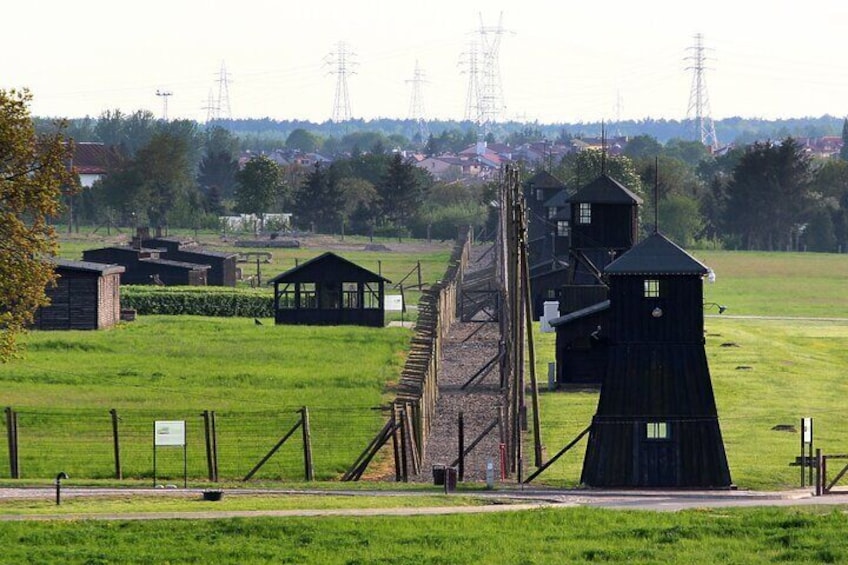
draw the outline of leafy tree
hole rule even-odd
[[[140,110],[130,115],[125,115],[119,110],[103,112],[97,122],[94,131],[98,139],[105,144],[122,149],[128,156],[132,156],[142,147],[147,146],[156,130],[157,121],[151,112],[144,110]]]
[[[710,155],[707,147],[698,141],[675,138],[668,141],[665,145],[664,150],[664,154],[670,157],[674,157],[683,161],[693,167],[697,166],[702,160],[708,159]]]
[[[623,151],[624,155],[633,160],[653,158],[661,154],[663,150],[663,146],[653,137],[648,135],[637,135],[628,141]]]
[[[311,153],[316,151],[321,145],[321,140],[319,136],[302,128],[297,128],[290,133],[286,140],[285,145],[287,149],[300,151],[304,153]]]
[[[623,155],[603,155],[601,151],[591,150],[585,150],[566,155],[558,166],[551,171],[552,175],[560,179],[568,186],[579,189],[594,180],[604,172],[637,194],[642,194],[642,183],[632,161]]]
[[[727,229],[740,237],[741,243],[745,249],[779,250],[792,248],[799,226],[803,224],[811,202],[811,173],[810,160],[798,143],[790,137],[777,144],[770,142],[756,143],[748,148],[733,173],[733,179],[727,187]]]
[[[270,211],[280,188],[281,172],[277,164],[266,156],[253,156],[235,176],[238,184],[235,192],[236,208],[238,212],[260,215]]]
[[[48,223],[49,217],[58,215],[62,188],[72,186],[73,176],[66,168],[71,149],[65,142],[63,134],[64,122],[56,123],[52,133],[36,134],[29,110],[32,95],[27,91],[0,91],[0,361],[7,361],[17,350],[16,338],[30,323],[37,308],[48,303],[45,293],[46,286],[54,280],[53,268],[43,259],[56,251],[55,233]]]

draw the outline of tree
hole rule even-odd
[[[846,118],[843,123],[842,134],[842,146],[840,150],[840,159],[848,161],[848,118]]]
[[[385,222],[407,227],[408,221],[417,210],[424,199],[426,192],[424,184],[420,178],[415,167],[409,162],[405,161],[400,154],[396,153],[392,157],[385,175],[377,185],[377,190],[380,200],[380,209]]]
[[[236,173],[237,186],[235,192],[236,208],[238,212],[260,215],[270,211],[280,187],[281,173],[277,164],[266,156],[259,155],[250,159],[241,170]]]
[[[287,149],[299,151],[305,153],[311,153],[316,151],[321,145],[321,139],[316,135],[302,128],[297,128],[290,133],[286,140],[285,145]]]
[[[0,361],[6,361],[17,352],[17,336],[26,329],[38,307],[48,304],[45,289],[54,279],[53,268],[44,258],[56,251],[55,233],[48,223],[49,217],[58,215],[62,188],[72,186],[74,176],[65,168],[70,156],[70,147],[65,142],[63,134],[64,122],[56,123],[52,133],[36,134],[29,112],[30,95],[29,91],[0,91]]]
[[[653,158],[659,155],[663,149],[662,145],[654,137],[647,135],[637,135],[628,141],[624,149],[623,154],[633,160],[648,158]]]
[[[320,232],[331,232],[341,227],[344,207],[344,198],[338,164],[334,163],[328,167],[317,164],[304,183],[297,189],[294,199],[294,206],[295,220],[300,227],[309,228],[313,227]]]
[[[727,188],[726,226],[729,231],[739,236],[744,249],[780,250],[793,248],[799,227],[803,224],[811,206],[811,169],[810,160],[798,143],[790,137],[777,144],[772,142],[758,143],[748,147],[733,172],[733,178]]]

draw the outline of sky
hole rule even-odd
[[[468,55],[482,25],[500,40],[498,55],[504,119],[553,123],[685,118],[689,109],[695,36],[702,34],[706,64],[703,76],[712,119],[733,117],[772,119],[848,115],[848,70],[845,63],[848,4],[845,0],[753,1],[608,0],[604,2],[553,0],[486,0],[407,2],[379,0],[356,0],[223,2],[215,0],[61,0],[37,0],[4,4],[0,42],[0,89],[29,88],[33,95],[32,115],[47,117],[96,117],[108,110],[148,110],[162,118],[167,101],[168,117],[206,121],[210,105],[217,106],[222,65],[225,69],[232,118],[302,119],[322,123],[333,116],[338,75],[331,63],[342,41],[349,56],[347,83],[351,116],[364,119],[417,117],[410,114],[416,62],[421,70],[420,101],[425,119],[464,119],[469,81]]]

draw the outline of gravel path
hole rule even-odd
[[[442,343],[439,379],[439,396],[424,459],[421,466],[421,473],[411,480],[426,482],[433,480],[432,469],[434,465],[451,465],[459,456],[458,425],[459,414],[463,413],[466,449],[498,418],[502,399],[499,365],[495,359],[499,351],[500,334],[498,322],[488,321],[463,322],[458,320],[451,326],[448,337]],[[485,481],[487,462],[492,462],[496,472],[499,468],[499,427],[495,426],[465,459],[465,481]],[[482,277],[493,276],[493,251],[490,245],[474,246],[465,279],[472,280],[478,289]],[[490,370],[480,376],[464,389],[462,387],[487,364],[491,365]]]

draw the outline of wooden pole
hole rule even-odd
[[[823,464],[821,451],[820,447],[816,449],[815,467],[816,471],[815,476],[815,496],[822,496],[822,474]]]
[[[522,238],[521,236],[520,260],[522,271],[524,314],[526,329],[527,348],[531,387],[531,397],[533,416],[534,449],[535,467],[541,466],[543,461],[540,415],[540,405],[538,395],[538,384],[536,372],[536,364],[535,345],[533,333],[532,300],[527,252],[526,228],[522,217],[521,226]]]
[[[243,481],[249,480],[276,452],[294,433],[302,424],[302,420],[299,419],[298,421],[290,431],[280,440],[277,443],[263,458],[243,479]]]
[[[214,476],[213,453],[212,449],[211,426],[209,411],[205,410],[201,413],[204,423],[204,434],[206,454],[208,475],[208,481],[214,481]]]
[[[401,474],[403,482],[408,482],[407,444],[405,420],[405,409],[401,408],[400,410],[399,417],[401,421],[400,430],[401,456]]]
[[[212,456],[213,478],[214,483],[219,481],[218,462],[217,440],[217,436],[216,415],[215,411],[211,411],[210,414],[211,434],[212,442]]]
[[[15,413],[11,407],[7,407],[5,410],[8,446],[10,466],[10,477],[14,479],[19,478],[19,469],[17,459],[17,434],[15,424]]]
[[[395,478],[396,482],[400,482],[401,478],[400,448],[398,438],[398,433],[397,429],[395,408],[393,405],[391,417],[392,433],[392,442],[394,458],[395,474]]]
[[[115,464],[115,478],[122,481],[122,470],[120,454],[119,431],[119,424],[118,426],[119,418],[116,409],[111,409],[110,412],[112,425],[114,458]]]
[[[314,470],[312,453],[310,421],[308,409],[305,405],[301,410],[302,420],[303,444],[304,457],[305,477],[306,481],[314,481]]]
[[[462,411],[460,411],[458,417],[458,448],[459,452],[458,465],[458,481],[462,482],[464,480],[465,462],[464,427],[464,415]]]

